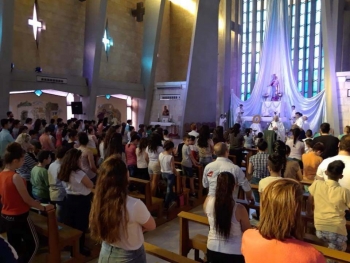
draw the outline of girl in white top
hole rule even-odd
[[[66,216],[63,223],[84,232],[80,238],[80,253],[89,257],[90,251],[85,246],[85,234],[88,228],[88,221],[91,205],[92,194],[91,193],[94,185],[86,174],[80,169],[80,161],[82,154],[80,150],[73,148],[66,153],[61,162],[60,170],[58,174],[58,178],[62,183],[67,193],[67,197],[65,205],[66,207]]]
[[[100,168],[99,179],[97,183],[90,215],[90,234],[92,238],[102,243],[102,247],[100,251],[99,263],[116,262],[145,263],[146,259],[145,251],[143,246],[144,240],[143,232],[154,230],[156,226],[155,222],[149,211],[141,200],[128,196],[128,172],[125,163],[116,155],[112,155],[102,163]]]
[[[173,186],[175,185],[175,176],[179,176],[175,167],[174,158],[172,155],[172,153],[174,149],[174,143],[171,141],[165,141],[164,146],[164,152],[160,153],[159,158],[159,160],[161,168],[162,177],[167,183],[167,190],[164,205],[165,208],[168,209],[172,208],[176,206],[175,198],[173,190]]]
[[[252,134],[252,130],[251,128],[247,128],[245,131],[244,140],[244,147],[247,148],[252,148],[254,145],[254,139]]]
[[[92,152],[95,157],[98,153],[96,145],[98,144],[98,141],[95,135],[95,131],[93,127],[89,127],[87,131],[88,132],[88,136],[89,142],[88,140],[87,148],[92,151]]]
[[[236,203],[233,198],[232,195],[235,185],[235,180],[233,175],[228,172],[223,172],[218,175],[216,192],[215,196],[207,197],[204,204],[204,211],[207,215],[210,227],[207,244],[207,256],[208,262],[214,262],[227,263],[231,262],[244,263],[244,258],[241,252],[242,235],[244,231],[250,228],[250,224],[247,211],[244,206]]]
[[[153,133],[150,137],[150,139],[148,145],[146,149],[146,154],[147,152],[149,160],[148,167],[148,171],[151,181],[151,192],[152,196],[155,196],[158,183],[161,172],[159,160],[159,155],[163,150],[162,143],[162,139],[160,135],[156,133]]]
[[[148,155],[146,152],[146,150],[148,143],[148,139],[146,138],[141,138],[137,149],[136,150],[138,176],[138,178],[146,180],[149,180],[150,178],[148,172],[148,164],[149,160]]]
[[[296,159],[301,161],[302,157],[301,157],[302,155],[305,151],[305,146],[303,142],[299,140],[300,133],[300,129],[298,128],[294,128],[292,131],[293,137],[292,139],[288,139],[286,143],[291,149],[291,152],[289,158]]]

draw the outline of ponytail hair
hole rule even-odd
[[[5,166],[7,164],[11,164],[14,160],[18,160],[24,157],[25,153],[25,151],[19,143],[15,142],[13,142],[6,147],[6,150],[3,158]]]
[[[274,142],[273,147],[273,155],[274,155],[273,159],[279,158],[279,162],[281,163],[282,167],[281,172],[281,176],[284,177],[284,173],[286,168],[287,160],[286,154],[287,156],[286,147],[287,147],[285,143],[280,140],[278,140]]]

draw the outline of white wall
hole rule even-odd
[[[350,72],[339,72],[337,73],[338,81],[338,99],[337,97],[339,104],[339,116],[335,116],[335,117],[339,117],[340,129],[341,133],[343,133],[343,130],[344,126],[350,125],[350,97],[347,96],[349,95],[350,96]],[[346,78],[349,78],[349,81],[347,83]]]

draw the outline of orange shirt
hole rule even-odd
[[[13,171],[4,171],[0,173],[0,191],[1,201],[3,205],[1,213],[5,215],[20,215],[25,213],[28,212],[30,207],[26,204],[20,195],[14,183],[13,182],[13,175],[16,173]],[[26,186],[26,181],[24,178],[23,181]]]
[[[311,152],[303,154],[302,156],[303,168],[303,174],[308,180],[312,180],[313,181],[316,175],[317,169],[318,167],[321,163],[323,159],[319,156],[314,153],[316,152],[311,151]]]
[[[314,248],[311,244],[295,239],[287,239],[284,241],[279,241],[275,239],[269,240],[262,237],[258,230],[250,229],[245,231],[242,238],[242,248],[241,250],[244,257],[246,263],[312,263],[326,263],[326,260],[322,254]]]

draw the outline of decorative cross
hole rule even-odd
[[[113,39],[110,37],[108,29],[108,19],[107,19],[105,28],[104,35],[102,39],[103,44],[104,44],[107,60],[108,62],[108,56],[110,48],[111,47],[113,46]]]
[[[132,10],[132,16],[135,17],[136,17],[136,21],[138,22],[142,22],[143,21],[143,17],[145,14],[145,10],[143,2],[139,2],[138,4],[137,2],[137,8]]]
[[[43,21],[39,20],[38,21],[37,10],[37,0],[35,0],[33,10],[33,17],[32,19],[28,19],[28,24],[33,27],[33,32],[34,38],[37,44],[37,48],[38,47],[38,43],[37,36],[38,32],[39,32],[46,29],[46,27]]]

